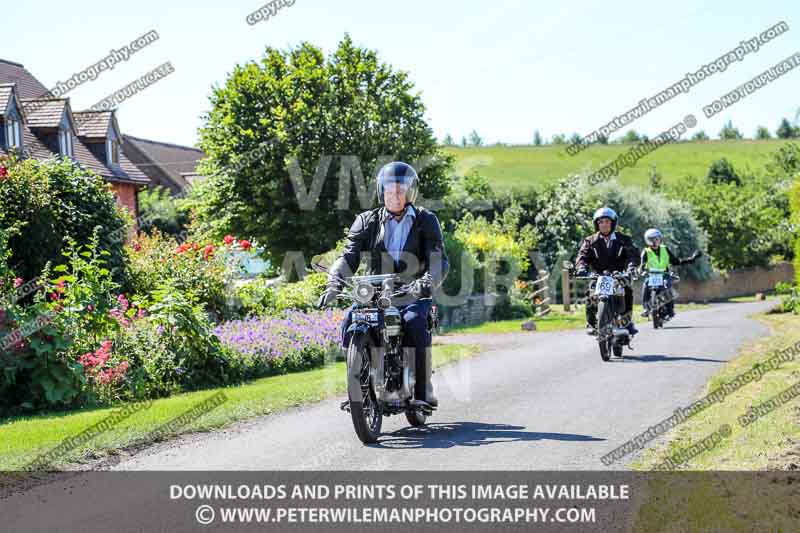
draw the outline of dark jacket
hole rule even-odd
[[[368,254],[367,275],[378,274],[401,273],[405,281],[419,278],[428,272],[431,276],[434,288],[438,287],[445,279],[449,270],[449,263],[444,249],[442,232],[438,219],[434,213],[423,208],[414,206],[416,216],[407,238],[399,261],[396,263],[384,244],[384,223],[388,216],[382,206],[359,214],[347,234],[344,253],[332,267],[332,271],[340,277],[349,277],[358,269],[362,252]],[[404,260],[404,254],[410,254],[417,259],[416,263]],[[339,285],[335,280],[330,280],[328,284]]]
[[[664,246],[669,256],[670,266],[682,265],[689,264],[695,261],[695,258],[689,258],[681,259],[672,252],[668,247]],[[642,250],[640,257],[640,263],[642,270],[646,269],[647,260],[646,253],[647,248]]]
[[[582,242],[575,262],[577,271],[592,270],[598,273],[618,271],[622,272],[630,266],[637,267],[640,263],[640,255],[630,236],[615,232],[615,238],[612,242],[609,250],[606,246],[605,241],[599,232],[585,238]]]

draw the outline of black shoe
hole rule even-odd
[[[597,330],[594,326],[590,325],[586,325],[586,334],[592,336],[597,336],[598,334]]]
[[[633,322],[629,322],[627,326],[626,327],[631,336],[638,334],[638,330],[635,326]]]

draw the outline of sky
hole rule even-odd
[[[250,25],[245,18],[265,4],[259,1],[145,0],[122,2],[83,0],[79,2],[50,1],[5,3],[0,58],[21,63],[49,88],[102,59],[111,51],[154,29],[160,39],[68,94],[74,110],[85,109],[168,60],[175,72],[120,104],[117,117],[124,133],[175,144],[196,145],[213,86],[222,85],[235,65],[260,60],[266,46],[287,49],[307,40],[330,53],[347,32],[360,45],[377,51],[382,60],[409,73],[426,106],[428,120],[438,139],[449,133],[458,141],[475,128],[486,142],[529,143],[536,128],[547,140],[557,133],[585,135],[649,97],[777,23],[784,20],[790,29],[756,51],[635,121],[630,127],[653,137],[692,113],[701,128],[714,138],[728,119],[750,138],[760,124],[774,132],[783,116],[793,120],[800,106],[800,69],[794,70],[713,117],[704,118],[703,107],[800,49],[800,2],[792,0],[733,1],[729,0],[653,2],[538,1],[408,0],[396,3],[377,0],[296,0],[265,21]]]

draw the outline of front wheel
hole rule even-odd
[[[371,382],[370,373],[369,343],[365,334],[354,334],[348,348],[347,361],[348,383],[348,393],[350,400],[350,410],[355,432],[363,444],[376,443],[380,435],[382,423],[382,410],[375,396]]]
[[[613,319],[612,302],[602,300],[598,302],[597,320],[598,326],[598,341],[602,361],[609,361],[611,357],[611,352],[613,341]]]

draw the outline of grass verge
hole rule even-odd
[[[319,401],[345,392],[345,362],[337,362],[315,370],[265,378],[241,385],[186,393],[153,401],[152,407],[137,412],[85,444],[68,451],[52,468],[61,468],[84,459],[95,459],[121,449],[149,444],[163,438],[153,436],[152,431],[191,409],[218,392],[223,392],[228,399],[216,408],[164,436],[168,438],[177,434],[216,429],[244,419],[270,414],[292,407]],[[114,409],[102,408],[6,419],[0,420],[0,471],[18,470],[40,455],[54,448],[67,438],[73,437],[107,417]],[[440,366],[478,353],[480,349],[474,345],[451,344],[433,346],[434,366]]]
[[[550,313],[546,316],[534,319],[538,332],[558,331],[583,328],[585,324],[585,312],[583,307],[573,308],[572,312],[566,312],[560,307],[553,306]],[[522,332],[521,324],[530,319],[526,318],[485,322],[474,326],[459,326],[448,328],[444,331],[445,335],[458,333],[471,334],[484,334],[515,333]],[[709,308],[707,304],[677,304],[676,313],[698,309]],[[644,320],[639,316],[643,308],[639,305],[634,305],[634,312],[635,322]]]
[[[713,404],[667,434],[666,439],[656,447],[647,450],[631,467],[637,470],[650,470],[668,458],[694,445],[726,424],[730,427],[730,434],[708,449],[682,464],[679,469],[705,472],[732,471],[797,470],[800,466],[800,398],[795,397],[748,425],[742,426],[738,419],[751,408],[769,400],[800,381],[800,356],[793,359],[726,396],[722,402]],[[719,521],[723,516],[730,531],[740,531],[763,516],[764,522],[787,531],[796,529],[799,510],[786,503],[797,498],[797,488],[773,483],[768,497],[753,498],[753,492],[762,493],[756,477],[739,481],[752,482],[754,490],[744,490],[721,481],[721,475],[710,474],[700,477],[693,474],[691,480],[682,476],[656,476],[641,507],[637,531],[659,532],[673,531],[678,519],[691,522],[691,529],[701,531],[711,530],[720,525]],[[708,383],[704,395],[763,362],[777,350],[783,350],[800,341],[800,316],[789,314],[757,316],[772,327],[772,334],[745,347],[740,356],[730,362]]]

